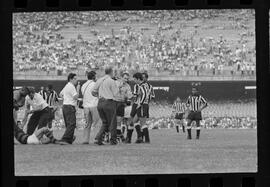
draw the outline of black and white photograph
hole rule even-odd
[[[258,171],[257,142],[256,54],[255,41],[255,9],[206,9],[204,10],[135,10],[101,11],[18,12],[12,13],[13,65],[14,171],[16,176],[124,175],[153,174],[228,173],[254,173]]]

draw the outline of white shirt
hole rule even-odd
[[[77,93],[76,89],[74,85],[72,83],[68,82],[65,87],[64,87],[60,93],[61,94],[59,95],[63,97],[63,105],[71,105],[76,106],[77,104],[77,100],[73,98]]]
[[[26,99],[26,106],[29,105],[31,106],[33,110],[36,110],[40,108],[40,106],[42,110],[48,106],[48,105],[41,95],[37,93],[35,93],[33,99],[33,101],[27,94]]]
[[[99,96],[99,98],[102,98],[115,100],[115,97],[119,89],[117,88],[116,81],[112,79],[109,75],[105,75],[105,76],[101,78],[97,81],[95,85],[94,90],[98,90]]]
[[[98,103],[98,98],[93,96],[92,93],[94,87],[96,83],[92,80],[89,80],[83,84],[81,90],[81,91],[83,95],[83,107],[85,108],[92,107],[96,107]]]

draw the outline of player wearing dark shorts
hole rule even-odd
[[[140,102],[140,86],[143,82],[142,74],[140,73],[135,73],[133,76],[135,84],[134,86],[133,93],[133,102],[131,112],[130,114],[130,118],[128,122],[128,129],[127,134],[126,143],[131,143],[131,139],[133,131],[134,126],[137,133],[137,139],[135,143],[142,143],[142,133],[140,124],[138,122],[138,110]]]
[[[201,111],[205,108],[206,108],[208,104],[207,103],[205,99],[198,93],[198,91],[197,87],[193,87],[192,90],[192,94],[188,97],[187,102],[186,104],[189,109],[189,113],[187,117],[187,129],[188,135],[187,139],[192,139],[191,134],[191,124],[194,120],[196,123],[196,127],[197,125],[196,132],[196,139],[199,139],[200,135],[200,121],[202,120],[202,116]]]
[[[179,121],[182,128],[183,132],[185,132],[185,127],[183,122],[186,109],[186,107],[185,103],[182,103],[180,98],[178,96],[174,103],[172,107],[173,107],[173,114],[175,121],[177,133],[179,133]]]
[[[155,96],[154,92],[153,87],[148,81],[148,75],[145,71],[143,74],[142,72],[143,78],[143,83],[141,88],[142,90],[142,94],[141,94],[143,102],[142,104],[141,113],[143,114],[140,121],[141,121],[142,125],[142,136],[145,143],[150,143],[150,139],[148,127],[146,123],[146,119],[150,118],[149,117],[149,104],[151,100],[155,98]]]
[[[148,92],[149,90],[148,95],[148,102],[149,102],[154,99],[155,99],[155,95],[153,87],[148,81],[148,75],[145,71],[143,74],[142,72],[143,78],[144,83],[146,83],[148,87]],[[149,112],[147,117],[148,119],[149,117]]]

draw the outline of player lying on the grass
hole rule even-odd
[[[23,130],[19,128],[15,122],[14,120],[14,127],[13,125],[14,131],[14,136],[18,142],[19,142],[22,144],[44,144],[55,143],[56,139],[53,136],[53,134],[51,130],[50,131],[48,127],[43,127],[35,131],[32,135],[26,134]]]
[[[17,112],[19,109],[19,108],[23,106],[25,101],[25,97],[31,92],[31,89],[27,87],[23,87],[23,88],[14,92],[13,99],[14,122],[14,135],[15,137],[20,143],[25,144],[33,144],[48,143],[52,142],[53,144],[56,140],[53,136],[52,132],[46,127],[41,128],[36,131],[36,132],[32,134],[28,134],[24,133],[22,129],[20,129],[16,123],[17,119]],[[57,110],[55,109],[50,111],[51,116],[50,116],[49,120],[52,120],[52,114]],[[43,135],[46,135],[47,139],[43,139]]]
[[[188,134],[187,139],[192,139],[191,134],[191,124],[194,120],[196,123],[196,127],[197,125],[196,132],[196,139],[199,139],[200,135],[200,121],[202,120],[202,116],[201,111],[208,106],[208,105],[205,99],[199,94],[197,86],[192,88],[192,93],[188,98],[186,104],[188,109],[187,124],[187,130]]]
[[[182,102],[181,101],[180,97],[177,97],[172,107],[173,108],[173,112],[172,114],[175,120],[175,124],[177,133],[179,133],[179,127],[181,124],[183,132],[185,132],[185,127],[184,123],[185,113],[187,109],[186,106],[186,104]]]

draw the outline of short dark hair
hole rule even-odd
[[[193,86],[192,89],[196,89],[194,90],[198,91],[198,87]]]
[[[96,72],[92,71],[88,72],[87,71],[87,76],[88,80],[93,80],[95,78],[96,74]]]
[[[53,87],[50,83],[48,86],[48,90],[49,88],[50,90],[54,88]]]
[[[109,74],[113,72],[113,68],[109,66],[110,67],[106,67],[105,70],[105,74]]]
[[[142,73],[137,72],[137,74],[136,72],[133,76],[133,78],[135,78],[142,81],[143,80]]]
[[[69,73],[68,78],[68,82],[76,76],[76,74],[74,73]]]
[[[30,92],[29,88],[25,86],[20,89],[23,91],[28,95]]]
[[[33,87],[27,87],[29,92],[28,91],[29,95],[31,93],[35,93],[35,88]]]
[[[146,79],[148,79],[148,75],[147,72],[143,72],[142,75],[144,75]]]

